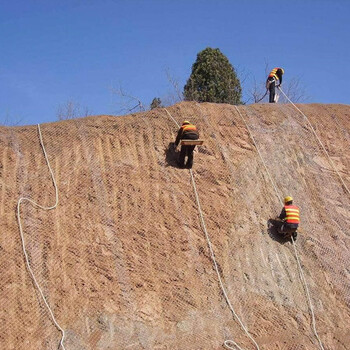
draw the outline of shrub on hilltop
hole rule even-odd
[[[210,102],[218,103],[241,104],[242,90],[239,78],[238,78],[234,68],[224,54],[219,49],[207,48],[206,49],[198,53],[196,61],[192,66],[192,72],[184,88],[184,97],[187,101]]]

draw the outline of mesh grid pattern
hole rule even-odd
[[[66,332],[65,349],[222,349],[223,339],[232,338],[249,350],[254,346],[231,315],[222,297],[201,227],[188,171],[174,167],[174,154],[167,148],[176,136],[176,126],[162,108],[148,112],[122,117],[100,116],[42,125],[43,139],[59,189],[59,204],[57,209],[45,213],[25,203],[21,213],[30,263],[57,319]],[[267,232],[267,219],[280,213],[280,204],[243,123],[233,106],[208,104],[182,103],[167,109],[179,123],[188,118],[198,126],[206,145],[195,150],[194,174],[207,226],[222,276],[235,310],[263,350],[287,350],[318,349],[311,327],[308,306],[291,245],[274,240]],[[318,332],[326,349],[348,350],[346,325],[350,323],[349,300],[349,234],[350,230],[349,201],[303,119],[289,105],[279,106],[254,105],[240,108],[252,131],[281,197],[291,193],[301,210],[302,222],[297,244],[315,312]],[[1,302],[5,306],[0,312],[0,347],[6,349],[57,349],[59,333],[52,323],[26,271],[14,210],[18,198],[24,195],[46,205],[53,203],[54,191],[35,127],[3,128],[0,139],[1,152],[1,211],[3,233],[0,240]],[[322,121],[317,131],[349,185],[349,131],[343,117],[331,106],[323,107],[316,105],[303,107],[303,111],[314,120],[319,113]],[[330,123],[336,128],[325,130]]]

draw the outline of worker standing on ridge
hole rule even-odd
[[[198,140],[199,138],[199,134],[195,125],[191,124],[189,121],[185,120],[179,130],[175,141],[175,148],[176,148],[182,139],[194,140]],[[196,145],[182,145],[181,147],[179,159],[178,164],[180,168],[184,168],[185,166],[185,157],[187,156],[188,157],[186,165],[187,168],[192,168],[193,160],[193,153],[195,146]]]
[[[270,93],[269,98],[269,103],[273,103],[277,102],[276,100],[275,87],[277,86],[277,87],[281,86],[282,82],[282,77],[284,73],[284,69],[282,68],[277,67],[272,70],[269,75],[266,82],[266,89],[268,89]],[[277,85],[276,84],[277,81],[279,81],[279,85]]]
[[[288,236],[292,236],[295,241],[297,237],[297,230],[300,222],[299,209],[297,206],[293,205],[293,199],[291,196],[287,196],[284,200],[285,205],[284,206],[279,217],[279,219],[283,220],[283,224],[279,227],[278,231],[286,237]]]

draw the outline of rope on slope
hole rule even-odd
[[[281,87],[278,87],[288,101],[295,107],[297,111],[299,111],[304,118],[305,118],[311,129],[313,133],[318,141],[320,145],[327,157],[333,169],[337,174],[340,179],[343,186],[346,191],[350,194],[350,191],[346,185],[342,177],[339,172],[336,168],[331,158],[330,157],[328,152],[320,139],[317,134],[315,130],[307,116],[294,104],[284,92]]]
[[[316,322],[309,290],[302,268],[298,253],[296,247],[295,241],[293,237],[291,237],[292,243],[294,250],[299,272],[306,294],[309,306],[311,316],[312,320],[312,324],[314,333],[319,343],[320,349],[324,350],[322,343],[316,329]],[[251,131],[245,119],[237,107],[236,105],[235,108],[246,126],[252,140],[264,166],[272,183],[276,193],[276,195],[282,206],[284,205],[279,195],[276,187],[273,181],[269,171],[259,149]]]
[[[227,292],[222,280],[218,266],[216,260],[210,237],[207,231],[203,213],[201,207],[198,192],[196,186],[195,180],[193,174],[192,169],[189,169],[190,174],[199,213],[203,230],[204,231],[209,248],[211,256],[215,269],[221,289],[225,299],[232,313],[237,320],[244,331],[254,344],[258,350],[260,350],[259,346],[249,332],[239,317],[236,313],[233,307],[227,294]],[[224,346],[228,349],[235,350],[233,346],[240,350],[244,350],[234,341],[232,340],[224,340]],[[165,110],[179,128],[179,125],[165,107]]]
[[[19,227],[22,245],[23,252],[25,257],[26,265],[29,273],[36,287],[39,292],[44,303],[49,313],[54,324],[61,333],[62,334],[61,339],[59,343],[59,349],[61,346],[63,350],[65,350],[64,343],[65,333],[62,327],[58,323],[48,302],[35,276],[30,264],[28,254],[26,250],[25,242],[21,220],[20,210],[22,202],[27,201],[31,203],[35,207],[48,211],[56,208],[58,204],[58,190],[54,175],[50,165],[44,145],[40,128],[40,124],[37,124],[40,142],[49,171],[51,175],[52,180],[55,190],[55,205],[47,207],[41,205],[37,203],[33,200],[29,198],[25,197],[21,197],[18,201],[17,206],[17,219]]]
[[[168,111],[166,108],[164,108],[167,113],[170,117],[175,123],[177,126],[177,127],[181,127],[180,126],[170,113]]]

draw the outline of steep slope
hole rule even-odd
[[[27,249],[32,267],[59,323],[66,331],[65,350],[102,349],[182,349],[222,349],[224,339],[233,339],[247,350],[255,348],[229,310],[221,292],[200,222],[189,171],[174,167],[174,156],[167,146],[174,140],[178,128],[163,108],[148,112],[120,117],[100,116],[41,125],[43,139],[59,190],[59,206],[53,211],[38,210],[28,203],[22,205],[21,214]],[[318,349],[306,296],[299,274],[293,247],[268,234],[267,220],[279,214],[281,206],[275,190],[244,123],[234,106],[211,104],[181,103],[167,109],[178,122],[188,118],[197,124],[206,144],[196,152],[193,171],[207,227],[219,267],[233,307],[262,350]],[[302,211],[302,223],[296,244],[310,292],[319,335],[326,349],[342,350],[350,349],[350,214],[349,197],[304,119],[291,105],[261,105],[238,107],[250,128],[280,198],[292,194]],[[35,126],[0,129],[0,213],[1,217],[0,264],[1,279],[0,290],[0,349],[56,349],[61,335],[52,322],[26,269],[15,212],[18,199],[23,195],[46,205],[53,205],[55,193]],[[350,105],[298,105],[310,119],[346,184],[350,188]]]

